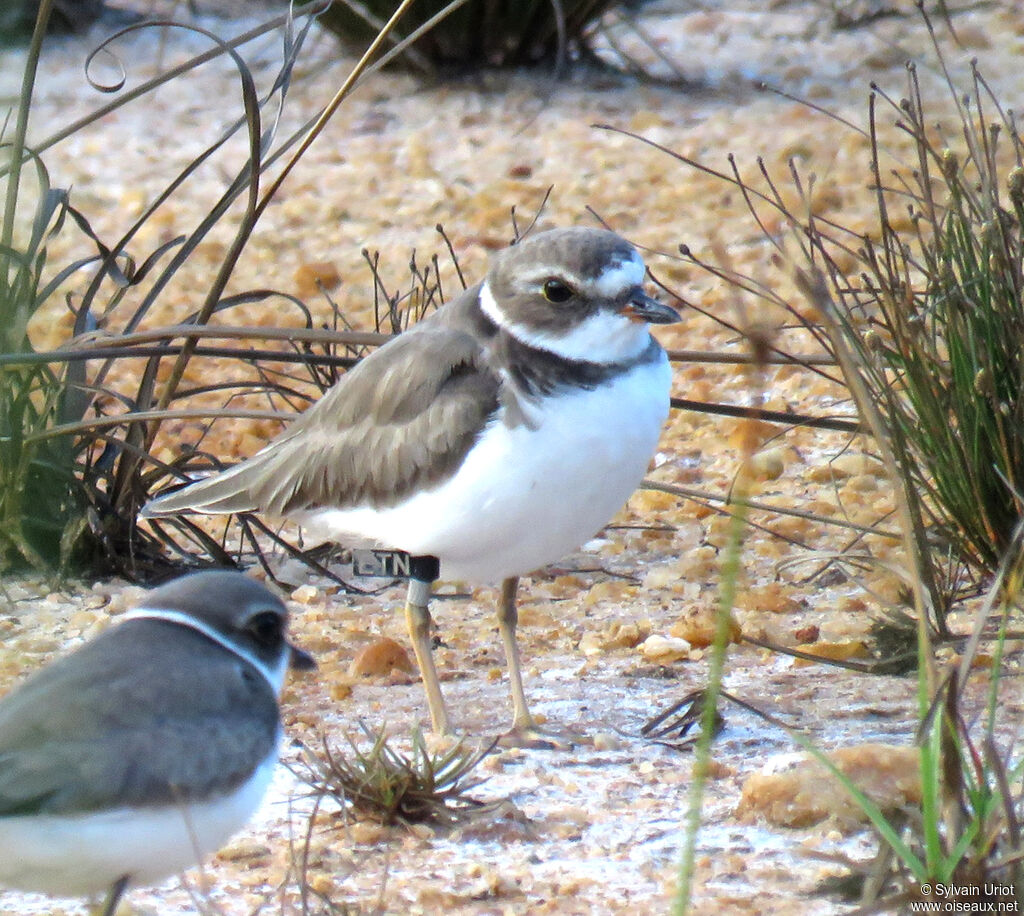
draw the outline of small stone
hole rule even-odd
[[[295,272],[294,278],[297,291],[300,297],[306,299],[314,297],[323,289],[334,289],[340,284],[341,279],[337,266],[330,262],[310,262],[301,264]]]
[[[794,613],[803,609],[800,604],[792,595],[793,587],[780,583],[769,583],[765,585],[755,586],[747,589],[738,596],[737,605],[744,610],[755,611],[765,611],[779,614]]]
[[[386,826],[370,821],[357,821],[350,824],[347,829],[351,841],[355,844],[372,846],[382,842],[390,836],[390,830]]]
[[[690,643],[685,639],[673,636],[663,636],[656,634],[651,634],[639,647],[639,651],[647,661],[666,664],[689,658],[691,649]]]
[[[291,594],[291,599],[301,604],[308,605],[316,601],[318,595],[318,591],[317,587],[309,584],[305,584],[295,589]]]
[[[696,604],[684,609],[669,631],[670,635],[685,640],[692,647],[702,648],[711,645],[714,641],[717,630],[720,609],[709,604]],[[739,642],[741,635],[741,627],[730,615],[726,625],[727,629],[726,642]]]
[[[616,621],[604,629],[587,631],[580,641],[579,648],[586,656],[591,656],[619,648],[632,648],[638,645],[648,634],[649,630],[632,621],[622,622]]]
[[[789,451],[787,447],[782,446],[761,450],[752,457],[748,463],[748,471],[755,480],[765,481],[779,479],[785,470]]]
[[[786,754],[772,759],[762,770],[749,776],[744,783],[736,814],[748,822],[760,817],[777,826],[807,827],[831,818],[839,829],[850,830],[867,820],[866,815],[840,781],[816,760],[805,754]],[[829,754],[830,759],[850,780],[885,812],[920,803],[921,795],[918,748],[867,743],[838,749]]]
[[[380,637],[362,649],[353,660],[348,673],[353,677],[380,677],[388,675],[395,671],[410,673],[415,669],[404,647],[389,637]]]
[[[322,900],[331,900],[338,890],[336,883],[332,876],[314,872],[304,876],[304,879],[309,889],[319,896]]]
[[[261,861],[269,858],[271,854],[271,848],[266,844],[251,838],[241,838],[221,848],[217,853],[217,857],[222,860],[235,862],[246,861]]]
[[[857,658],[867,658],[869,654],[866,644],[860,640],[850,640],[839,642],[818,642],[802,644],[794,647],[798,650],[825,659],[840,661]],[[794,666],[803,666],[815,664],[815,662],[805,659],[795,658],[793,662]]]
[[[609,732],[598,732],[593,735],[592,742],[594,749],[598,751],[609,751],[621,749],[622,745],[622,741],[616,734]]]
[[[814,625],[808,625],[795,631],[794,635],[799,644],[807,644],[816,643],[820,635],[820,630],[818,626]]]
[[[333,681],[329,687],[328,692],[332,700],[337,701],[348,699],[352,694],[352,687],[349,683],[341,681]]]

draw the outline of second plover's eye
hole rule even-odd
[[[543,295],[547,301],[557,304],[566,302],[573,297],[574,293],[573,289],[568,285],[560,280],[552,278],[545,282],[543,288]]]
[[[257,644],[264,647],[272,648],[282,644],[283,637],[284,622],[279,614],[271,611],[266,611],[255,614],[246,624],[246,630],[254,639]]]

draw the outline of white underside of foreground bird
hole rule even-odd
[[[644,476],[668,410],[669,365],[667,358],[640,366],[592,391],[581,390],[544,399],[530,409],[531,425],[506,423],[503,409],[491,420],[452,478],[390,507],[323,508],[300,514],[296,520],[307,527],[313,539],[348,544],[372,544],[440,558],[442,578],[489,584],[529,573],[568,554],[598,532],[618,512]]]

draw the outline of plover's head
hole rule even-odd
[[[646,270],[643,260],[634,247],[614,232],[588,228],[570,228],[547,231],[525,239],[496,255],[481,290],[481,307],[492,320],[523,342],[570,359],[606,364],[627,361],[639,355],[649,344],[648,323],[672,323],[681,318],[675,310],[645,295],[642,285]]]
[[[288,612],[282,601],[261,584],[240,573],[224,570],[210,570],[183,576],[149,592],[142,604],[124,618],[162,619],[192,628],[248,660],[260,670],[278,694],[288,668],[308,669],[316,667],[312,657],[287,641]]]

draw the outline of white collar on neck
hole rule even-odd
[[[221,633],[191,615],[179,611],[159,608],[141,607],[124,615],[120,620],[145,619],[162,620],[190,628],[202,634],[256,668],[271,687],[277,697],[280,694],[289,664],[289,651],[286,644],[283,648],[282,657],[273,669],[246,649],[229,640]]]

